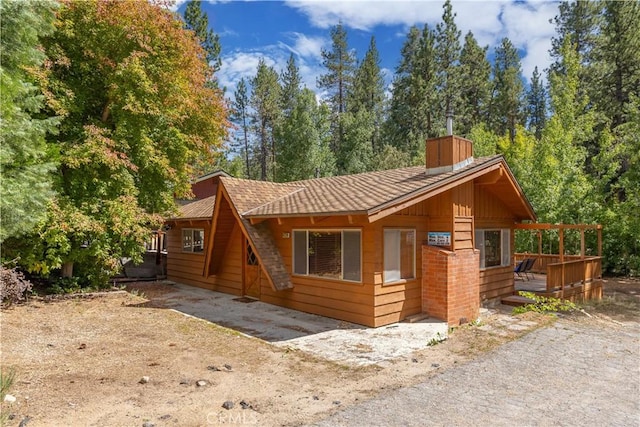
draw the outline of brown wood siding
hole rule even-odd
[[[469,217],[473,216],[474,194],[474,186],[472,182],[466,182],[452,189],[453,213],[454,216]]]
[[[472,156],[473,154],[472,142],[462,138],[454,136],[445,136],[443,137],[427,140],[426,145],[426,167],[429,168],[453,165],[462,161]]]
[[[476,186],[474,193],[474,204],[475,228],[483,228],[496,227],[502,224],[504,224],[506,219],[512,226],[515,222],[515,218],[512,210],[510,209],[498,199],[487,191],[486,191],[484,186]]]
[[[166,233],[167,245],[167,279],[173,281],[208,289],[213,289],[213,280],[203,277],[203,273],[205,257],[210,229],[208,221],[178,221],[172,224],[172,228]],[[205,235],[204,243],[205,247],[203,253],[190,253],[182,251],[182,229],[197,229],[199,228],[204,229]]]
[[[206,277],[203,275],[205,256],[210,230],[208,221],[178,221],[167,233],[167,279],[176,282],[207,289],[233,294],[240,294],[241,288],[241,271],[237,266],[241,259],[236,245],[229,245],[219,275]],[[203,253],[197,254],[182,252],[182,228],[203,228],[205,232],[205,247]],[[241,242],[239,237],[240,233],[239,229],[233,231],[238,237],[237,242]]]
[[[216,206],[216,211],[214,214],[214,220],[216,224],[215,236],[213,236],[213,245],[211,257],[211,261],[209,267],[209,275],[214,275],[218,273],[223,263],[225,253],[224,252],[230,242],[232,232],[236,226],[237,221],[234,215],[230,204],[223,192],[217,197]]]
[[[369,326],[375,326],[373,312],[373,276],[372,263],[368,261],[374,255],[369,242],[371,238],[370,227],[365,218],[359,217],[335,216],[337,217],[305,218],[282,218],[279,225],[277,220],[268,220],[268,224],[272,231],[275,243],[282,257],[288,272],[292,274],[292,256],[293,230],[321,229],[356,229],[361,231],[362,253],[362,283],[357,283],[335,280],[330,280],[309,276],[291,275],[291,280],[294,286],[292,290],[275,291],[269,286],[266,280],[262,280],[261,295],[261,301],[319,315],[341,319]],[[287,232],[289,237],[285,238]]]
[[[464,217],[456,216],[454,219],[454,250],[463,249],[474,249],[474,240],[473,217]]]
[[[515,221],[512,211],[495,197],[484,189],[484,186],[476,186],[475,191],[475,229],[488,229],[490,228],[511,229],[511,240],[510,244],[512,255],[514,247],[514,237],[513,228]],[[494,267],[480,270],[480,298],[481,302],[500,298],[504,296],[512,295],[515,289],[514,285],[513,266],[507,266],[505,267]]]
[[[508,266],[506,267],[496,267],[480,270],[480,300],[483,301],[491,300],[505,296],[512,295],[514,291],[514,284],[513,267]]]

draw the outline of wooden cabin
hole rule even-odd
[[[277,183],[239,179],[221,175],[215,176],[216,193],[181,207],[180,215],[168,221],[167,248],[167,275],[169,280],[213,290],[260,300],[267,303],[374,327],[395,323],[412,316],[426,315],[447,321],[451,326],[472,321],[477,318],[481,303],[514,293],[513,256],[513,226],[524,221],[536,221],[536,215],[502,156],[474,158],[472,142],[455,135],[426,141],[426,165],[286,183]]]

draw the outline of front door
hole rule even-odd
[[[260,277],[261,275],[259,262],[249,242],[245,240],[243,277],[243,296],[247,296],[253,298],[260,299],[260,288],[261,282]]]

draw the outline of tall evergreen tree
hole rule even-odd
[[[259,151],[258,155],[260,167],[260,179],[266,181],[270,172],[274,177],[276,168],[274,129],[280,114],[280,99],[281,88],[278,74],[273,68],[266,65],[264,59],[260,59],[256,74],[252,81],[252,92],[250,100],[250,104],[253,108],[252,113],[252,121],[259,145]]]
[[[316,100],[315,93],[307,88],[303,88],[297,95],[290,113],[281,119],[276,130],[278,141],[278,169],[277,180],[283,182],[307,179],[318,177],[331,176],[335,171],[335,159],[329,147],[329,112],[325,105],[318,105]]]
[[[446,0],[443,6],[444,11],[442,18],[442,22],[436,25],[435,34],[435,45],[437,76],[437,84],[440,101],[440,107],[445,116],[449,114],[454,114],[458,108],[460,101],[460,69],[459,65],[461,50],[459,41],[461,34],[455,23],[456,14],[452,12],[451,0]]]
[[[47,202],[53,194],[50,172],[55,168],[48,151],[45,136],[56,131],[57,120],[52,118],[41,118],[40,112],[44,107],[44,100],[35,78],[28,70],[38,69],[45,58],[39,46],[39,38],[52,33],[55,7],[54,2],[30,2],[24,3],[5,1],[0,3],[0,26],[2,33],[0,41],[0,173],[2,184],[0,188],[0,244],[8,237],[15,236],[31,231],[46,215]]]
[[[546,120],[546,92],[537,65],[534,69],[527,94],[527,120],[528,130],[534,133],[537,139],[541,138],[542,133]]]
[[[342,144],[344,139],[344,130],[342,126],[341,115],[347,112],[347,95],[353,82],[353,77],[356,64],[356,59],[354,53],[348,48],[347,34],[341,22],[331,29],[332,46],[330,50],[323,49],[321,54],[323,59],[322,65],[326,68],[327,73],[319,77],[317,81],[318,88],[327,92],[328,96],[327,102],[331,110],[333,116],[332,121],[332,148],[336,153]]]
[[[438,136],[438,123],[443,123],[444,113],[438,108],[437,103],[435,52],[435,37],[433,32],[426,24],[421,32],[417,27],[411,27],[401,51],[401,59],[394,78],[391,104],[385,128],[385,132],[391,145],[409,154],[413,162],[423,162],[424,156],[424,143],[427,138]]]
[[[377,151],[381,145],[381,128],[383,119],[385,98],[384,91],[384,79],[381,72],[379,55],[375,41],[375,37],[371,36],[369,48],[363,60],[360,64],[355,73],[353,86],[349,94],[350,113],[356,114],[363,111],[370,115],[373,128],[371,131],[371,138],[370,142],[373,151]]]
[[[524,89],[522,80],[521,63],[517,50],[508,38],[503,38],[500,45],[495,50],[495,57],[493,69],[493,79],[494,85],[492,102],[490,111],[491,121],[490,125],[492,130],[499,135],[509,134],[511,141],[515,140],[516,127],[524,121],[523,107]]]
[[[557,35],[552,38],[552,47],[550,51],[551,56],[555,60],[551,68],[556,71],[562,60],[562,48],[566,39],[570,38],[574,50],[578,55],[582,64],[584,65],[590,62],[590,55],[596,41],[600,18],[601,2],[590,0],[581,0],[577,1],[564,1],[559,4],[558,8],[559,14],[554,17],[551,21],[555,24]]]
[[[235,142],[242,156],[244,163],[244,174],[248,179],[252,179],[250,156],[252,151],[251,149],[249,135],[250,131],[249,124],[249,98],[245,79],[241,78],[234,93],[234,99],[231,105],[231,120],[237,127],[237,131],[235,135]]]
[[[281,94],[280,107],[284,115],[289,115],[295,106],[298,96],[301,91],[301,79],[299,69],[296,64],[294,55],[291,54],[287,62],[287,67],[281,74],[282,90]]]
[[[184,16],[185,27],[195,33],[197,38],[205,53],[205,59],[215,73],[221,68],[221,48],[219,35],[209,28],[209,23],[207,14],[201,9],[201,0],[192,0],[187,5],[185,9]],[[214,84],[217,84],[214,79]]]
[[[623,2],[611,1],[605,3],[602,28],[599,36],[597,54],[594,66],[599,84],[592,87],[596,90],[589,93],[600,108],[606,115],[612,119],[611,124],[612,129],[628,121],[626,110],[631,95],[640,93],[640,3],[636,1]]]
[[[468,31],[466,35],[460,58],[460,102],[456,117],[456,128],[461,135],[469,135],[473,127],[479,125],[487,120],[491,96],[491,84],[490,80],[491,66],[486,56],[488,47],[480,47],[472,33]]]

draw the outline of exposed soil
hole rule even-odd
[[[372,397],[382,390],[408,386],[476,357],[553,320],[550,316],[528,313],[518,316],[517,320],[530,325],[528,330],[516,330],[508,327],[511,315],[498,312],[485,317],[480,324],[456,328],[446,341],[384,366],[354,367],[337,364],[302,352],[283,349],[205,321],[162,308],[163,285],[145,286],[144,295],[122,291],[47,300],[41,298],[1,311],[1,366],[3,371],[15,370],[15,381],[9,392],[17,398],[16,402],[2,404],[3,415],[10,417],[8,425],[17,425],[29,416],[28,426],[55,425],[197,426],[238,424],[261,425],[301,425],[320,419],[338,409]],[[640,321],[640,280],[607,280],[605,300],[587,306],[574,318],[602,322]],[[226,401],[233,402],[233,409],[222,408]],[[139,382],[146,376],[150,377],[146,383]]]

